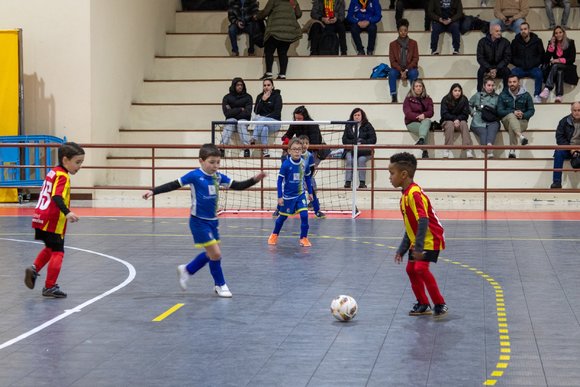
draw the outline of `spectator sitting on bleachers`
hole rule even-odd
[[[291,124],[286,132],[281,138],[284,145],[287,145],[290,139],[294,137],[299,137],[302,135],[308,136],[310,145],[318,145],[322,144],[322,137],[319,125],[317,124],[301,125]],[[304,105],[296,107],[293,113],[293,120],[296,121],[314,121],[310,116],[308,111]],[[315,157],[315,161],[318,157],[318,151],[313,150],[312,152]]]
[[[259,138],[261,144],[266,145],[268,144],[269,135],[280,130],[280,124],[273,123],[281,120],[281,114],[283,103],[280,90],[275,89],[273,80],[269,79],[263,79],[263,92],[257,96],[254,106],[254,113],[256,114],[252,121],[264,121],[264,124],[256,124],[253,133],[250,143],[254,145]],[[270,157],[269,152],[267,148],[262,150],[264,157]]]
[[[239,52],[237,40],[237,36],[243,33],[247,33],[249,37],[248,56],[254,56],[254,29],[256,26],[254,20],[258,12],[258,2],[255,0],[229,0],[228,5],[228,17],[230,24],[228,31],[232,48],[232,56],[239,56]]]
[[[508,79],[508,87],[504,88],[499,96],[498,101],[497,112],[501,119],[503,126],[509,131],[510,139],[510,145],[528,145],[528,140],[523,134],[528,128],[529,119],[534,115],[535,110],[532,98],[523,86],[520,85],[518,75],[511,74]],[[509,158],[516,158],[515,150],[509,150]]]
[[[441,123],[445,139],[445,145],[453,145],[454,139],[454,132],[459,131],[461,134],[463,146],[469,146],[473,145],[470,135],[467,121],[470,113],[468,98],[463,93],[463,89],[459,83],[454,83],[451,87],[449,93],[441,100]],[[443,150],[443,158],[453,158],[452,150]],[[467,158],[474,158],[473,150],[469,149],[465,151]]]
[[[346,12],[345,0],[313,0],[312,4],[311,17],[316,20],[323,22],[321,23],[315,23],[311,26],[309,39],[311,42],[311,55],[319,55],[319,43],[325,30],[337,33],[341,55],[347,55],[346,32],[346,27],[344,23]]]
[[[557,145],[578,145],[578,149],[572,150],[555,150],[554,155],[554,169],[559,169],[563,168],[564,160],[571,159],[575,152],[580,152],[580,102],[575,102],[571,104],[571,114],[566,116],[560,120],[555,134]],[[550,188],[554,189],[558,189],[562,188],[562,171],[553,171],[553,182]]]
[[[347,20],[350,25],[351,35],[356,47],[357,53],[359,55],[365,55],[365,52],[360,35],[362,30],[368,32],[368,41],[366,55],[372,55],[374,54],[377,31],[377,23],[379,23],[382,18],[382,12],[379,0],[351,0],[348,11]]]
[[[524,21],[529,12],[528,0],[496,0],[494,8],[494,16],[497,18],[491,21],[497,21],[500,24],[502,31],[508,29],[517,34],[520,34],[520,26]]]
[[[549,97],[550,91],[555,88],[555,103],[561,103],[563,99],[563,84],[566,83],[577,86],[578,78],[576,67],[574,64],[576,56],[576,50],[574,40],[567,37],[565,30],[558,26],[553,29],[553,35],[547,47],[544,59],[544,64],[548,67],[544,70],[545,78],[545,88],[540,94],[541,98],[545,99]]]
[[[570,0],[545,0],[545,4],[546,14],[548,18],[549,22],[549,29],[555,29],[556,25],[553,9],[555,7],[562,7],[563,11],[560,24],[564,29],[568,29],[568,20],[570,13]]]
[[[303,15],[297,0],[268,0],[264,8],[258,12],[257,19],[267,19],[266,28],[264,35],[264,51],[266,70],[261,79],[268,79],[273,77],[272,71],[274,59],[274,52],[277,51],[279,62],[279,72],[278,79],[285,79],[288,62],[288,51],[290,44],[302,38],[302,30],[297,20]]]
[[[342,138],[342,143],[346,145],[376,144],[377,141],[375,129],[368,120],[365,112],[361,108],[356,108],[350,113],[349,121],[358,121],[356,125],[349,124],[345,125],[345,129]],[[372,149],[358,149],[357,156],[357,163],[359,178],[359,189],[367,188],[366,183],[366,164],[371,157],[372,153]],[[345,161],[345,183],[344,188],[351,188],[351,184],[353,177],[353,154],[352,150],[346,150]]]
[[[429,17],[432,22],[431,39],[431,55],[439,55],[438,48],[439,35],[443,32],[450,32],[452,36],[453,55],[459,55],[460,41],[461,36],[460,31],[460,23],[464,16],[463,12],[463,8],[461,0],[429,0],[429,4],[428,13]]]
[[[523,77],[532,77],[534,80],[534,103],[542,103],[540,95],[542,90],[543,74],[540,65],[542,64],[544,56],[544,49],[542,40],[534,33],[530,31],[529,23],[525,22],[520,25],[520,34],[517,34],[511,43],[511,62],[515,67],[510,71],[521,79]]]
[[[412,82],[411,89],[408,93],[403,103],[404,121],[409,132],[418,135],[419,138],[415,145],[422,145],[427,144],[428,135],[431,125],[431,119],[434,114],[434,110],[433,101],[427,93],[423,80],[419,78]],[[429,154],[427,150],[422,150],[422,158],[429,158]]]
[[[408,37],[408,32],[409,22],[405,19],[401,19],[398,26],[398,31],[399,37],[390,43],[389,48],[390,69],[389,74],[389,85],[392,103],[397,103],[397,79],[408,80],[412,82],[419,77],[418,66],[419,56],[418,45],[416,41]]]
[[[424,18],[424,30],[429,32],[431,25],[428,10],[429,4],[429,0],[397,0],[396,4],[395,19],[396,25],[400,25],[399,24],[403,17],[404,9],[423,9],[425,13]]]
[[[479,40],[477,48],[477,61],[480,66],[477,73],[477,91],[481,91],[482,83],[484,76],[494,79],[501,78],[506,89],[507,85],[507,78],[511,72],[508,66],[511,60],[511,55],[510,42],[502,36],[501,28],[498,23],[490,22],[490,32],[484,37]]]
[[[495,144],[496,137],[500,127],[499,119],[487,121],[482,118],[482,110],[484,106],[489,106],[492,112],[497,112],[498,95],[495,91],[495,83],[493,79],[485,78],[482,92],[477,92],[470,98],[469,102],[471,110],[472,119],[470,128],[478,137],[481,145],[491,146]],[[487,150],[487,157],[491,159],[494,155],[492,150]]]
[[[248,145],[250,138],[247,129],[248,125],[239,123],[250,120],[252,109],[252,99],[251,95],[247,93],[245,83],[242,78],[236,76],[232,81],[229,91],[222,99],[222,110],[226,120],[237,124],[224,125],[221,142],[224,146],[230,144],[232,134],[237,130],[244,145]],[[244,157],[250,157],[250,153],[249,149],[244,149]],[[226,152],[221,148],[222,158]]]

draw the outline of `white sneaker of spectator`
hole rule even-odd
[[[450,150],[444,150],[443,153],[443,158],[453,158],[453,155]]]
[[[467,150],[466,153],[466,157],[470,159],[473,159],[474,158],[474,154],[472,150]]]

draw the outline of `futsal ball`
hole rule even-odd
[[[351,320],[355,317],[357,313],[358,307],[357,303],[353,297],[346,295],[340,295],[332,300],[330,308],[332,314],[337,320],[346,322]]]

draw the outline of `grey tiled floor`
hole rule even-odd
[[[440,386],[480,386],[487,381],[503,386],[580,386],[580,328],[578,306],[580,283],[580,224],[572,222],[444,221],[448,247],[438,264],[431,266],[450,307],[449,316],[440,322],[428,317],[414,318],[406,315],[414,300],[403,265],[393,264],[392,255],[402,233],[402,221],[329,219],[311,222],[312,249],[298,247],[298,220],[287,221],[277,247],[265,244],[273,223],[270,219],[221,219],[223,269],[235,298],[219,299],[212,292],[212,282],[207,268],[192,277],[185,293],[176,286],[175,265],[188,262],[200,250],[194,249],[185,219],[159,219],[85,218],[68,228],[67,246],[98,252],[126,261],[136,269],[136,278],[125,287],[93,303],[42,330],[0,350],[0,386]],[[40,295],[45,273],[33,292],[22,285],[23,268],[31,263],[41,246],[0,238],[1,290],[0,346],[122,283],[130,273],[122,263],[92,253],[67,249],[59,284],[70,296],[63,300],[43,299]],[[500,360],[500,339],[495,290],[483,274],[497,282],[504,293],[511,352],[506,360]],[[361,310],[351,323],[337,323],[328,312],[331,299],[340,293],[355,296]],[[31,242],[30,218],[0,218],[0,237]],[[158,323],[151,320],[179,302],[184,306]],[[500,362],[508,364],[501,376],[491,377]]]

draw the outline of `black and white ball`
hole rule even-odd
[[[352,320],[356,316],[358,309],[357,303],[353,297],[346,295],[340,295],[332,300],[330,308],[332,314],[337,320],[345,322]]]

